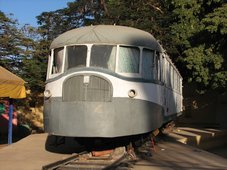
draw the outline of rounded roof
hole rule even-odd
[[[50,48],[52,49],[62,47],[66,45],[77,44],[90,44],[88,43],[97,44],[104,44],[102,43],[111,44],[120,44],[138,46],[142,46],[150,48],[159,51],[161,51],[161,47],[157,41],[150,33],[134,28],[124,26],[108,25],[97,25],[95,26],[88,26],[75,29],[66,32],[60,35],[55,39],[53,41],[51,44]]]

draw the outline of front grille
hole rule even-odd
[[[103,78],[97,76],[91,75],[77,75],[79,76],[74,76],[67,79],[63,84],[63,101],[69,102],[70,101],[81,101],[100,102],[110,102],[112,99],[112,86],[108,81]]]

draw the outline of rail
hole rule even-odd
[[[49,164],[42,167],[42,170],[88,170],[105,170],[116,169],[116,167],[120,166],[121,163],[125,160],[126,160],[126,154],[125,149],[119,148],[117,148],[113,153],[106,156],[94,157],[90,154],[92,153],[83,152],[69,157],[63,160],[60,160]]]

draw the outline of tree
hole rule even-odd
[[[158,39],[164,44],[167,45],[165,35],[166,35],[168,28],[166,27],[168,18],[168,11],[166,11],[165,4],[163,1],[155,0],[134,0],[130,1],[122,0],[106,0],[108,1],[103,1],[102,5],[104,9],[99,18],[95,18],[96,22],[99,24],[112,24],[128,26],[133,27],[144,30],[150,33]]]
[[[217,89],[215,88],[224,89],[226,86],[226,61],[224,57],[226,55],[226,51],[224,50],[224,46],[226,46],[226,4],[221,0],[208,0],[210,1],[200,0],[185,1],[181,0],[167,0],[168,4],[169,11],[173,11],[172,16],[172,20],[170,26],[171,30],[170,31],[172,39],[173,44],[171,45],[175,46],[175,53],[172,54],[180,66],[179,67],[184,78],[185,78],[190,82],[196,82],[199,92],[203,92],[210,88]]]
[[[37,29],[30,26],[31,25],[26,25],[21,28],[18,27],[17,21],[8,17],[2,12],[0,12],[0,65],[17,74],[27,82],[25,85],[27,90],[31,90],[30,96],[32,96],[29,101],[30,102],[37,100],[39,94],[44,91],[44,86],[46,71],[47,54],[49,50],[49,44],[45,46],[45,43],[42,43],[43,41]]]
[[[205,26],[205,30],[208,36],[210,45],[210,48],[214,54],[210,60],[213,61],[212,69],[213,71],[211,79],[212,81],[212,87],[214,88],[221,87],[225,88],[227,85],[227,60],[226,62],[227,51],[226,46],[227,48],[227,4],[223,3],[220,7],[216,8],[213,12],[208,14],[202,21]]]
[[[166,22],[163,22],[167,12],[164,7],[164,3],[162,1],[154,0],[132,0],[134,1],[118,0],[115,1],[111,0],[79,0],[77,1],[68,3],[68,7],[66,8],[50,12],[45,12],[38,16],[37,17],[40,28],[43,32],[43,36],[48,40],[52,40],[60,34],[66,31],[71,29],[76,28],[87,25],[108,24],[112,24],[130,26],[145,30],[151,33],[158,38],[162,38],[164,34],[165,30],[160,26],[165,25]]]
[[[77,1],[68,3],[68,7],[54,11],[50,12],[44,12],[37,16],[40,31],[43,38],[44,39],[48,41],[51,41],[59,35],[64,32],[69,30],[83,26],[92,24],[94,20],[95,17],[99,15],[98,11],[102,11],[102,7],[100,10],[100,4],[98,0],[79,0]]]
[[[8,17],[2,12],[0,10],[0,64],[4,67],[14,72],[16,71],[12,68],[20,67],[19,66],[21,63],[21,59],[19,56],[19,55],[21,52],[20,44],[22,35],[20,33],[17,29],[17,21],[12,19]]]
[[[49,44],[46,44],[42,42],[44,41],[41,37],[38,29],[33,27],[29,25],[25,25],[21,30],[24,36],[24,38],[22,42],[24,47],[24,51],[22,55],[23,60],[22,61],[23,65],[21,68],[23,72],[23,76],[24,78],[29,84],[28,86],[32,93],[31,95],[35,97],[36,96],[44,91],[44,84],[46,76],[47,65],[47,61],[49,50]]]
[[[60,34],[68,30],[79,27],[92,24],[115,24],[135,27],[149,32],[155,36],[161,43],[170,55],[172,59],[177,65],[185,80],[191,82],[195,82],[198,88],[201,92],[211,88],[226,88],[226,61],[224,57],[226,54],[226,6],[223,0],[193,0],[189,1],[181,0],[134,0],[130,1],[122,0],[80,0],[69,3],[67,8],[61,9],[55,11],[44,13],[37,17],[41,32],[46,44],[50,44],[51,41]]]

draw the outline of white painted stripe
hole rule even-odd
[[[114,76],[103,73],[95,72],[95,73],[101,76],[105,77],[112,83],[113,87],[113,97],[117,97],[128,98],[128,93],[131,89],[135,90],[137,95],[136,95],[134,99],[137,99],[144,100],[156,103],[163,106],[166,102],[166,104],[169,110],[169,113],[164,113],[168,115],[168,114],[178,112],[182,110],[182,105],[181,101],[182,95],[178,94],[174,92],[170,89],[160,85],[152,83],[136,82],[129,81],[120,79],[115,77]],[[90,74],[94,74],[94,73],[93,71],[82,71],[80,72],[72,73],[57,80],[53,82],[48,83],[46,86],[46,90],[50,90],[52,94],[52,97],[62,97],[62,85],[65,79],[70,76],[75,75],[80,75],[86,73]]]

